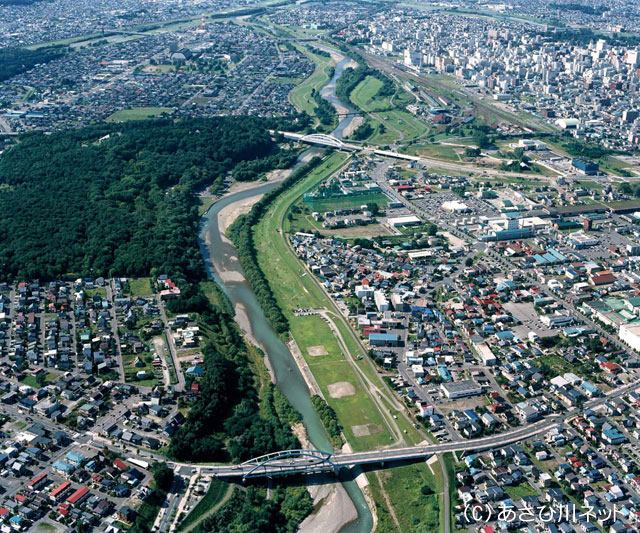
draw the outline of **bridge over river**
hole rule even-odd
[[[244,480],[252,478],[336,472],[341,469],[367,465],[385,466],[395,462],[425,459],[435,454],[451,452],[477,452],[501,447],[528,439],[562,425],[579,415],[587,409],[593,409],[602,405],[613,398],[622,396],[632,390],[640,390],[640,380],[636,379],[584,404],[581,409],[572,409],[564,413],[552,415],[536,423],[526,425],[510,431],[476,439],[434,444],[426,443],[412,447],[383,449],[371,451],[348,453],[329,453],[316,450],[285,450],[269,454],[235,465],[197,466],[201,474],[209,474],[221,478],[240,478]]]
[[[383,150],[372,147],[366,147],[358,144],[348,143],[331,135],[315,133],[313,134],[303,134],[291,132],[278,131],[284,138],[318,146],[329,147],[345,151],[353,152],[357,151],[364,152],[368,152],[377,155],[410,161],[426,161],[426,159],[415,156],[400,153],[393,151]],[[270,129],[270,132],[273,136],[276,132]]]
[[[285,475],[336,472],[340,469],[366,465],[375,465],[384,466],[395,461],[408,461],[428,458],[434,454],[461,451],[479,451],[506,445],[526,439],[549,430],[562,422],[562,415],[554,415],[544,420],[507,433],[498,434],[474,440],[435,444],[427,444],[410,447],[389,449],[352,453],[338,453],[332,454],[316,450],[286,450],[262,456],[237,465],[227,465],[202,467],[201,473],[208,473],[220,478],[240,478],[245,479],[261,477],[272,477]]]

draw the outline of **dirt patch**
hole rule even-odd
[[[329,394],[333,398],[340,398],[348,396],[353,396],[356,392],[354,385],[348,382],[339,382],[328,385]]]
[[[365,226],[354,226],[346,228],[326,229],[321,230],[322,235],[336,235],[347,238],[356,237],[360,237],[365,238],[390,235],[395,234],[388,227],[382,224],[369,224]]]
[[[466,398],[449,402],[445,405],[440,406],[442,413],[447,415],[455,410],[463,411],[469,409],[474,409],[478,407],[484,406],[488,403],[484,397],[472,397],[470,398]]]
[[[372,435],[381,432],[382,428],[378,425],[374,424],[366,424],[362,425],[359,425],[351,427],[355,437],[363,437]]]
[[[348,139],[357,128],[364,123],[366,117],[360,116],[355,116],[352,120],[344,130],[343,133],[343,137]]]
[[[321,356],[328,355],[328,352],[324,346],[325,345],[321,345],[317,346],[312,346],[308,348],[308,352],[310,356]]]

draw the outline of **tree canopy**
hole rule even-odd
[[[13,47],[0,49],[0,82],[6,80],[15,75],[20,74],[29,70],[37,64],[50,62],[63,56],[69,48],[62,46],[51,46],[31,50],[19,47]],[[0,5],[11,3],[17,4],[28,3],[25,1],[16,0],[10,1],[4,0],[0,0]]]
[[[204,272],[197,239],[198,216],[195,192],[209,185],[220,186],[228,172],[242,162],[242,179],[254,177],[278,164],[289,165],[289,158],[274,157],[278,148],[269,135],[265,120],[251,117],[219,117],[210,119],[186,119],[175,122],[165,120],[102,125],[45,135],[36,133],[24,136],[19,144],[7,150],[0,160],[0,268],[6,275],[50,279],[66,275],[149,275],[153,269],[187,280],[203,279]]]

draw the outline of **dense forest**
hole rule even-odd
[[[368,121],[366,121],[356,128],[351,137],[354,140],[363,140],[367,139],[374,134],[374,129]]]
[[[306,487],[275,487],[270,499],[266,498],[264,492],[255,487],[249,487],[245,492],[236,490],[230,500],[220,510],[204,520],[196,529],[196,533],[207,533],[211,532],[228,533],[292,533],[298,530],[298,526],[303,519],[313,511],[313,504]]]
[[[590,144],[579,142],[569,142],[563,143],[563,147],[571,156],[578,157],[582,157],[590,159],[600,159],[614,153],[613,150],[597,144]]]
[[[226,174],[239,164],[238,178],[248,179],[279,165],[289,165],[289,157],[281,157],[267,130],[266,120],[250,117],[221,117],[209,119],[185,119],[174,123],[168,120],[102,125],[46,135],[33,134],[23,137],[18,145],[5,151],[0,161],[0,267],[6,275],[50,279],[66,275],[119,275],[128,276],[166,273],[179,279],[198,280],[205,277],[197,239],[198,214],[194,192],[210,184],[220,187]]]
[[[337,115],[335,108],[329,101],[325,99],[313,88],[311,94],[316,104],[314,111],[318,119],[322,125],[327,126],[333,125]]]
[[[640,36],[633,34],[609,33],[595,31],[589,28],[582,27],[577,29],[571,28],[554,28],[551,30],[541,30],[537,33],[554,41],[561,41],[573,45],[586,46],[591,42],[603,39],[613,46],[637,46],[640,42]]]
[[[207,302],[203,309],[199,309],[202,324],[206,327],[209,340],[203,349],[205,374],[200,383],[201,392],[196,403],[191,407],[186,421],[172,438],[168,452],[170,456],[182,461],[240,461],[281,449],[295,448],[298,444],[290,429],[291,425],[300,421],[299,415],[290,405],[284,396],[270,383],[264,384],[261,389],[248,354],[247,347],[231,314]]]
[[[628,182],[623,182],[618,185],[618,189],[621,193],[636,197],[640,197],[640,183],[636,183],[632,184]]]
[[[592,7],[592,6],[576,3],[550,3],[548,6],[549,9],[555,9],[563,11],[574,11],[581,12],[585,14],[594,15],[599,16],[609,11],[609,7],[605,6]]]
[[[238,217],[229,229],[229,234],[237,250],[244,274],[251,285],[256,296],[267,318],[275,330],[279,333],[284,333],[289,330],[288,322],[278,304],[268,281],[258,263],[256,250],[253,238],[253,229],[269,206],[282,191],[290,187],[303,177],[322,160],[318,157],[314,157],[311,161],[286,178],[280,186],[264,195],[252,208],[248,214]]]
[[[19,47],[13,47],[0,49],[0,82],[27,71],[33,68],[36,64],[43,63],[47,63],[53,60],[61,57],[67,52],[68,48],[63,46],[52,46],[48,47],[43,47],[36,50],[31,50]],[[0,5],[2,5],[7,0],[0,0]]]

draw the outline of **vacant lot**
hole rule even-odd
[[[121,122],[135,120],[142,120],[157,117],[165,113],[170,114],[174,111],[170,108],[156,107],[146,107],[142,108],[138,108],[126,109],[118,111],[112,115],[107,120],[107,122]]]
[[[373,194],[355,195],[313,200],[306,201],[302,204],[308,206],[312,211],[323,212],[343,208],[358,208],[363,205],[367,205],[374,203],[382,207],[386,206],[389,202],[389,198],[384,193],[371,193]]]

